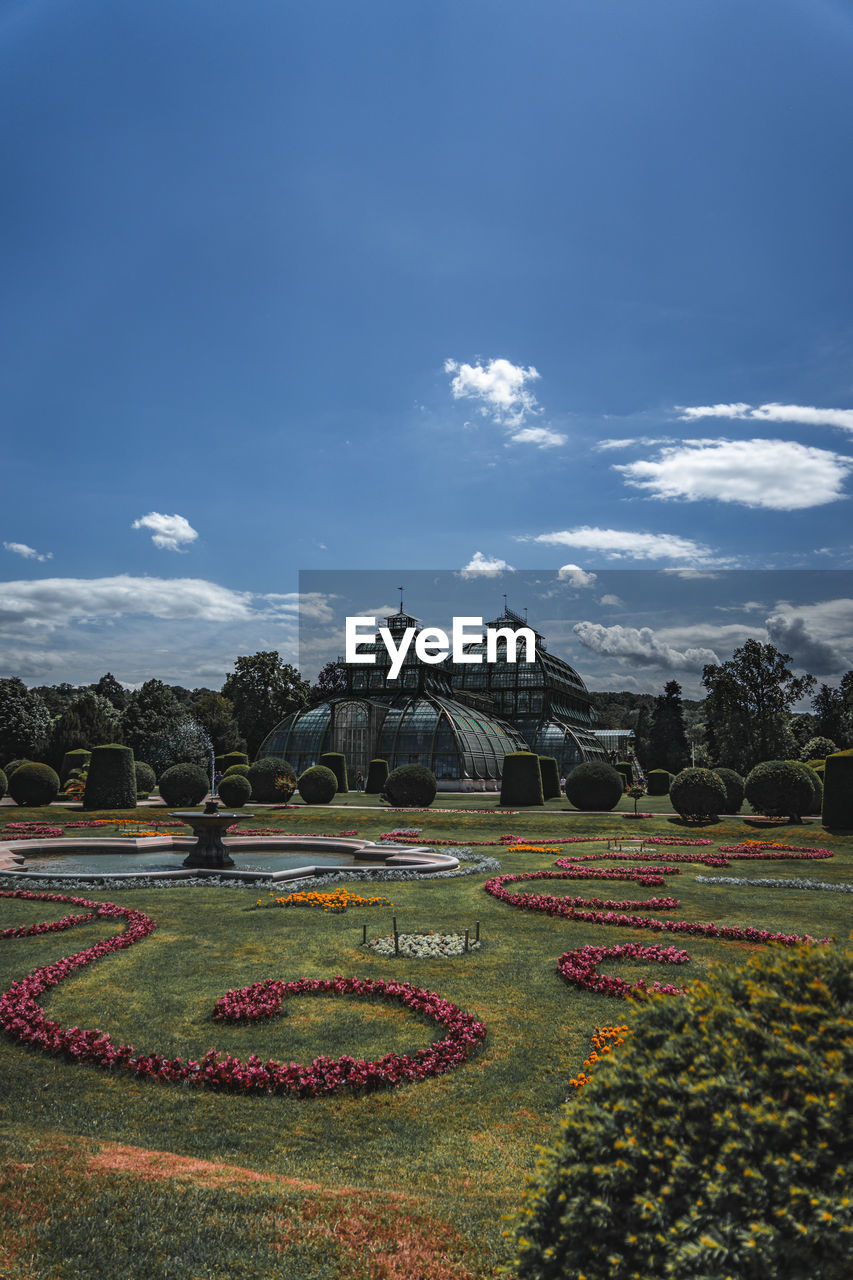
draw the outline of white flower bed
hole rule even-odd
[[[398,954],[409,958],[441,958],[463,954],[465,950],[465,935],[456,933],[430,933],[398,934]],[[366,945],[377,954],[387,957],[395,954],[393,934],[371,938]],[[481,944],[469,938],[468,951],[479,949]]]
[[[707,876],[697,875],[695,879],[697,883],[714,884],[722,884],[734,886],[753,887],[790,888],[800,890],[808,890],[831,891],[845,893],[853,893],[853,884],[825,882],[803,878],[756,878],[717,876]]]

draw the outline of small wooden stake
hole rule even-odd
[[[466,929],[464,939],[464,951],[468,953],[469,947],[469,929]]]
[[[399,955],[399,937],[397,927],[397,917],[392,917],[393,924],[394,946],[394,954]]]
[[[475,922],[475,941],[479,942],[480,936],[480,924],[479,920]]]
[[[362,927],[363,929],[362,944],[367,944],[367,926],[365,923]]]

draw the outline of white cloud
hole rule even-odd
[[[709,406],[681,407],[680,416],[682,420],[691,421],[709,417],[795,423],[817,426],[832,426],[853,432],[853,409],[824,408],[770,402],[754,408],[747,403],[721,404]]]
[[[623,602],[617,595],[610,593],[602,595],[599,601],[599,604],[605,606],[621,606]]]
[[[459,572],[459,576],[468,579],[478,577],[495,577],[504,572],[514,572],[514,568],[504,560],[494,557],[488,558],[477,550],[469,562]]]
[[[805,618],[801,616],[786,616],[782,613],[768,616],[765,623],[770,640],[776,647],[790,655],[795,666],[821,676],[842,672],[849,669],[853,647],[844,652],[810,632]]]
[[[540,448],[548,448],[562,445],[568,442],[568,436],[544,427],[525,427],[513,433],[510,438],[513,442],[538,444]]]
[[[167,515],[156,512],[151,512],[131,523],[132,529],[147,529],[152,531],[152,541],[158,548],[176,551],[182,551],[185,545],[195,541],[199,535],[191,526],[184,516],[177,515]]]
[[[799,510],[843,499],[842,485],[853,466],[853,459],[824,450],[779,440],[723,441],[689,441],[664,449],[657,460],[640,460],[612,468],[623,474],[629,484],[645,490],[662,499],[713,500],[775,510]]]
[[[25,544],[14,542],[9,542],[3,541],[3,548],[26,559],[33,559],[42,562],[49,560],[53,558],[53,552],[41,553]]]
[[[202,579],[164,579],[119,575],[114,577],[95,579],[58,578],[0,583],[0,624],[13,623],[51,629],[64,626],[70,621],[116,618],[127,615],[146,615],[169,620],[195,618],[213,622],[231,622],[259,616],[251,607],[251,593],[233,591]]]
[[[640,629],[618,625],[608,626],[583,620],[572,628],[582,645],[596,653],[615,657],[648,666],[700,672],[706,664],[718,664],[717,654],[711,648],[688,648],[681,651],[662,640],[649,628]]]
[[[599,451],[637,447],[654,447],[672,443],[671,437],[629,437],[623,438],[603,439],[595,444],[595,449]]]
[[[557,575],[559,580],[568,583],[571,587],[578,588],[582,588],[590,586],[596,581],[597,575],[594,573],[586,571],[574,564],[567,564],[560,568]]]
[[[537,535],[532,540],[536,542],[551,545],[590,549],[610,559],[663,559],[686,560],[701,563],[708,561],[712,555],[710,549],[689,539],[671,534],[653,534],[583,526],[572,530],[558,531]]]
[[[445,360],[444,371],[452,375],[451,390],[455,399],[473,399],[481,402],[480,412],[496,422],[516,427],[521,425],[526,415],[541,412],[535,396],[525,385],[541,377],[535,368],[518,366],[505,359],[499,358],[489,361],[488,365],[459,363],[451,359]]]

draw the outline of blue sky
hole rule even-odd
[[[523,6],[495,0],[161,2],[121,7],[102,0],[5,0],[0,6],[2,336],[3,502],[0,512],[0,672],[32,683],[94,680],[107,669],[129,683],[152,677],[218,688],[237,654],[272,647],[297,660],[298,570],[465,570],[468,580],[527,572],[649,570],[650,617],[606,622],[581,592],[565,622],[654,630],[680,608],[676,572],[853,569],[850,498],[853,487],[853,171],[853,8],[836,0],[532,0]],[[841,578],[827,577],[834,595],[742,594],[768,607],[736,614],[762,640],[781,604],[800,609],[800,632],[853,664],[853,609]],[[610,637],[579,671],[596,687],[657,687],[680,670],[641,664],[626,672]]]

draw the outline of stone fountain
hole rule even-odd
[[[227,828],[235,822],[245,820],[252,815],[223,812],[215,800],[209,800],[202,811],[188,811],[170,812],[170,816],[191,827],[197,841],[182,864],[186,868],[204,868],[213,869],[234,867],[234,862],[222,838]]]

